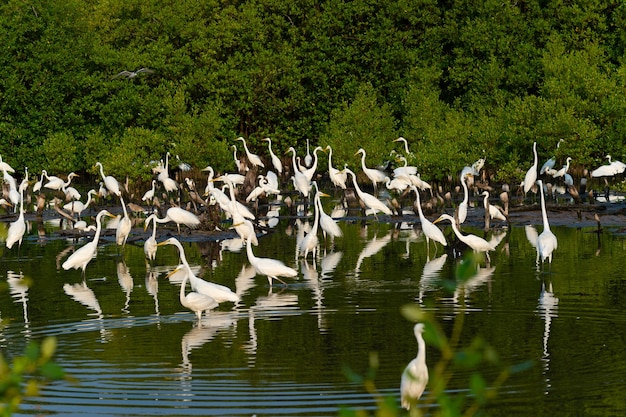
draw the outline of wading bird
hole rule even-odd
[[[551,231],[546,211],[544,194],[542,181],[540,179],[537,184],[540,189],[543,226],[544,227],[542,232],[537,239],[537,266],[540,259],[542,263],[547,259],[551,265],[553,251],[557,249],[558,244],[556,236]]]
[[[227,287],[222,285],[207,281],[194,275],[188,262],[182,245],[178,239],[172,237],[164,241],[157,244],[157,246],[170,245],[176,246],[178,248],[181,265],[176,269],[183,268],[182,270],[189,279],[192,289],[198,293],[210,297],[218,303],[227,302],[227,301],[236,302],[240,301],[239,296]],[[173,271],[169,276],[174,275]]]
[[[366,152],[362,147],[354,154],[356,155],[361,154],[361,161],[362,169],[365,174],[370,180],[373,184],[374,190],[374,194],[377,194],[377,184],[385,182],[386,173],[380,170],[372,168],[368,168],[365,163]]]
[[[295,277],[299,273],[294,269],[286,265],[281,261],[277,259],[256,257],[253,252],[252,247],[252,241],[250,237],[246,240],[246,247],[248,260],[258,274],[267,276],[270,287],[272,287],[273,280],[277,280],[287,287],[286,282],[279,277]]]
[[[131,79],[136,77],[137,76],[142,73],[153,73],[154,71],[148,68],[144,67],[135,71],[131,71],[125,70],[120,72],[111,78],[115,79],[119,77],[126,77],[127,79]]]
[[[180,295],[179,297],[181,305],[189,309],[195,313],[198,320],[198,324],[201,328],[201,320],[203,312],[214,308],[218,306],[218,302],[209,296],[192,291],[192,292],[185,294],[185,289],[189,276],[188,274],[185,274],[180,289]],[[179,266],[167,276],[169,277],[180,270],[184,266]]]
[[[193,229],[197,227],[200,223],[200,219],[194,214],[186,210],[179,207],[170,207],[167,211],[165,217],[161,219],[155,216],[154,216],[153,220],[159,223],[164,224],[170,222],[170,221],[176,223],[178,232],[180,236],[180,225],[183,224]]]
[[[537,178],[538,158],[536,148],[538,143],[534,142],[533,145],[534,162],[527,172],[524,180],[523,185],[524,195],[528,193],[528,192],[536,182]]]
[[[283,168],[281,159],[273,152],[272,147],[271,139],[268,137],[261,140],[269,142],[268,143],[268,149],[269,151],[272,164],[278,173],[278,175],[281,175],[282,173]]]
[[[116,217],[106,210],[101,210],[96,217],[96,229],[94,237],[92,241],[86,244],[77,250],[62,264],[62,269],[67,270],[71,268],[76,269],[81,268],[82,270],[83,280],[84,278],[87,264],[96,256],[98,242],[100,237],[102,226],[102,216]]]
[[[410,188],[415,192],[416,196],[415,205],[417,209],[420,220],[423,233],[426,237],[427,245],[427,251],[429,254],[429,242],[431,239],[436,242],[438,242],[444,246],[446,246],[447,242],[443,233],[440,229],[425,217],[422,210],[420,196],[417,187],[413,186]]]
[[[475,252],[485,252],[488,259],[489,259],[489,251],[495,250],[491,243],[480,237],[472,234],[463,235],[459,230],[453,217],[447,214],[443,214],[432,223],[435,224],[443,220],[449,220],[451,224],[453,230],[458,239],[464,243],[468,246]]]
[[[426,361],[425,342],[422,335],[424,331],[424,323],[419,323],[414,326],[414,332],[418,346],[418,352],[416,358],[409,363],[403,372],[401,380],[401,401],[402,407],[408,410],[413,407],[422,395],[428,382],[429,376]]]
[[[382,212],[389,215],[393,214],[390,208],[385,204],[373,195],[362,191],[358,185],[355,173],[346,167],[345,170],[352,178],[354,186],[358,196],[366,208],[371,209],[374,213],[375,217],[378,212]]]
[[[104,173],[102,164],[100,162],[96,162],[96,166],[98,166],[104,185],[108,191],[108,192],[117,196],[121,196],[121,193],[118,181],[112,176],[106,176]]]
[[[246,141],[243,137],[239,137],[235,140],[241,141],[243,143],[244,149],[245,150],[248,162],[254,166],[260,167],[264,167],[264,165],[261,159],[258,155],[254,154],[249,151],[247,146]]]

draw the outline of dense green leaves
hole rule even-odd
[[[37,5],[12,0],[0,5],[0,42],[5,49],[0,59],[0,153],[15,166],[55,171],[90,170],[96,160],[110,160],[111,174],[148,175],[136,158],[162,158],[167,150],[200,167],[210,163],[218,170],[230,169],[229,148],[234,138],[244,135],[257,153],[267,154],[259,139],[270,135],[279,154],[292,145],[302,154],[306,142],[336,146],[337,163],[356,163],[352,155],[362,145],[378,164],[386,159],[398,134],[407,137],[423,178],[436,181],[455,178],[461,168],[485,156],[487,173],[497,180],[518,181],[529,164],[531,143],[537,140],[541,159],[551,157],[560,138],[566,140],[556,156],[561,161],[572,155],[574,167],[592,167],[600,163],[606,152],[623,159],[623,141],[626,131],[624,88],[625,5],[617,1],[543,3],[535,1],[436,2],[431,0],[379,4],[366,1],[285,2],[273,0],[226,2],[221,0],[135,3],[125,1],[89,2],[50,0]],[[123,70],[131,71],[144,67],[154,70],[131,78],[114,76]],[[67,149],[58,148],[66,137]]]

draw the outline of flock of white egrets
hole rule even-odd
[[[383,183],[390,192],[402,195],[412,191],[416,195],[415,206],[427,244],[432,240],[444,246],[448,243],[442,231],[436,224],[448,220],[456,237],[474,251],[489,254],[497,244],[472,234],[462,233],[461,228],[467,217],[469,194],[467,182],[480,173],[486,160],[482,159],[463,169],[460,176],[463,198],[456,208],[454,217],[444,213],[432,222],[423,214],[419,191],[428,190],[432,194],[431,186],[421,179],[416,166],[408,166],[407,157],[396,153],[396,162],[404,162],[391,172],[366,166],[366,150],[359,148],[354,155],[361,155],[361,169],[372,185],[374,193],[365,192],[358,183],[356,173],[345,166],[341,169],[333,167],[331,147],[316,147],[311,151],[307,140],[307,154],[301,160],[293,146],[288,149],[292,166],[284,170],[282,159],[273,152],[271,138],[262,139],[268,143],[268,163],[272,168],[266,168],[262,158],[250,151],[244,138],[240,137],[245,153],[245,159],[237,159],[237,148],[233,144],[236,173],[224,173],[216,177],[213,168],[209,166],[201,170],[209,174],[203,198],[198,198],[192,178],[185,178],[187,189],[196,193],[197,202],[207,206],[217,204],[245,245],[248,260],[258,274],[267,276],[270,288],[275,280],[287,286],[285,279],[296,277],[299,272],[277,259],[256,257],[252,247],[259,244],[254,223],[259,221],[248,205],[263,195],[281,197],[281,181],[288,170],[294,188],[307,203],[312,197],[313,223],[297,241],[297,251],[305,260],[310,253],[314,259],[321,244],[318,234],[321,229],[325,242],[343,235],[335,218],[325,213],[321,198],[329,195],[319,190],[317,182],[318,151],[328,153],[328,177],[336,189],[348,189],[348,177],[365,213],[393,215],[396,211],[378,196],[377,187]],[[39,193],[38,203],[47,199],[44,190],[65,195],[67,203],[56,210],[73,221],[75,229],[94,232],[92,239],[69,256],[62,264],[63,269],[81,269],[84,280],[87,266],[96,255],[104,217],[115,218],[116,242],[123,249],[132,230],[132,221],[123,196],[124,190],[113,176],[105,174],[103,164],[96,162],[101,177],[100,190],[90,189],[85,202],[81,201],[81,194],[70,184],[77,174],[71,172],[65,180],[42,171],[40,179],[33,184],[32,193]],[[179,249],[180,265],[168,275],[181,274],[180,303],[201,318],[202,314],[223,302],[239,302],[239,296],[225,286],[212,283],[195,276],[187,261],[183,247],[176,237],[157,243],[157,224],[175,222],[180,237],[181,225],[194,228],[202,223],[198,215],[182,207],[170,206],[164,218],[158,218],[156,210],[145,209],[144,231],[152,224],[152,233],[143,245],[147,262],[154,262],[159,245],[174,245]],[[554,170],[555,158],[551,158],[539,170],[536,141],[533,148],[534,161],[520,186],[524,193],[539,189],[544,230],[536,237],[537,263],[550,262],[559,242],[551,231],[546,211],[544,184],[538,177],[561,178],[568,187],[574,184],[568,171],[571,158],[567,158],[565,167]],[[24,196],[30,186],[27,167],[20,185],[11,174],[16,171],[0,157],[0,169],[3,173],[5,197],[0,203],[17,213],[17,219],[10,223],[5,243],[8,249],[21,244],[26,230]],[[419,322],[414,328],[419,347],[417,358],[408,365],[402,377],[402,405],[408,408],[420,397],[428,380],[422,334],[425,327]],[[171,155],[167,153],[164,163],[159,161],[153,169],[155,176],[150,189],[141,197],[144,204],[153,206],[158,184],[167,193],[179,191],[180,184],[170,176],[169,159]],[[120,201],[122,215],[115,216],[107,210],[100,210],[95,218],[95,225],[89,225],[81,218],[83,213],[94,201],[94,197],[109,194]],[[607,156],[609,164],[592,171],[591,176],[605,178],[623,173],[626,165]],[[507,210],[489,203],[489,191],[483,191],[485,218],[508,222]],[[258,176],[258,185],[245,198],[238,193],[246,178],[245,173],[250,170],[264,169],[265,173]],[[412,156],[406,140],[401,137],[393,142],[403,142],[406,156]],[[181,171],[191,169],[176,156]],[[186,293],[186,282],[191,284],[192,292]]]

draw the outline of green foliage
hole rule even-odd
[[[236,136],[245,136],[263,157],[267,151],[258,141],[270,135],[279,154],[292,145],[302,154],[307,138],[314,144],[332,144],[338,165],[359,163],[352,155],[360,147],[367,149],[369,165],[384,163],[399,133],[408,140],[423,179],[441,181],[456,177],[462,168],[485,156],[487,175],[497,180],[518,181],[523,175],[512,167],[528,164],[532,142],[537,140],[541,160],[553,156],[558,139],[566,139],[556,158],[573,157],[573,167],[595,167],[607,153],[623,160],[626,117],[624,57],[626,9],[618,2],[538,4],[531,2],[435,2],[430,0],[377,4],[365,1],[306,3],[270,1],[229,3],[220,0],[167,2],[161,0],[136,4],[115,0],[102,4],[54,0],[35,5],[13,0],[0,5],[0,43],[5,47],[0,60],[0,152],[15,167],[54,171],[90,170],[95,160],[110,157],[111,175],[147,176],[145,169],[130,165],[141,157],[161,157],[168,151],[199,167],[209,163],[219,172],[232,168],[228,146]],[[115,77],[120,71],[143,67],[154,70],[133,78]],[[108,156],[109,145],[125,151],[123,155]]]
[[[360,156],[355,156],[355,152],[362,148],[367,151],[366,164],[371,167],[380,165],[390,158],[393,140],[398,137],[394,128],[395,122],[391,112],[390,106],[386,104],[380,105],[375,92],[371,84],[366,84],[361,87],[352,103],[344,102],[341,107],[333,111],[327,130],[320,140],[323,147],[330,145],[333,150],[333,165],[342,167],[345,162],[354,168],[360,166]]]
[[[78,169],[83,168],[80,164],[82,160],[80,157],[78,144],[76,140],[70,133],[64,131],[49,135],[44,141],[43,146],[44,153],[46,157],[45,166],[48,171],[58,173],[67,173]]]
[[[0,415],[9,416],[18,410],[21,403],[25,398],[37,396],[41,387],[48,382],[65,378],[65,373],[61,367],[52,360],[56,347],[56,338],[47,336],[40,344],[31,341],[27,346],[23,355],[15,357],[11,362],[0,352],[0,399]]]

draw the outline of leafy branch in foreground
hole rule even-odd
[[[462,331],[466,316],[463,305],[455,318],[449,338],[436,317],[430,312],[417,305],[411,304],[402,307],[401,312],[404,317],[411,322],[424,323],[424,339],[428,345],[437,349],[440,354],[437,363],[430,366],[429,377],[425,397],[412,399],[408,412],[410,417],[420,417],[426,415],[461,417],[469,417],[477,415],[488,403],[497,397],[499,390],[511,374],[528,369],[532,364],[528,361],[513,366],[504,364],[495,349],[480,336],[474,336],[467,346],[462,346]],[[375,398],[377,408],[375,413],[376,417],[395,417],[402,414],[395,396],[384,396],[377,389],[374,381],[378,363],[376,352],[370,355],[370,368],[364,377],[347,370],[346,374],[351,381],[362,384],[366,391]],[[473,278],[484,259],[480,254],[468,253],[456,267],[456,282],[452,285],[443,285],[453,291]],[[344,408],[339,415],[343,417],[364,417],[369,415],[367,411]],[[450,384],[453,379],[460,379],[463,375],[467,375],[466,389],[451,389]],[[495,368],[495,376],[491,376]]]
[[[56,337],[47,337],[40,343],[30,342],[27,346],[23,355],[15,357],[10,364],[4,355],[0,352],[0,416],[9,416],[17,410],[22,402],[26,397],[33,397],[38,395],[41,387],[48,382],[65,378],[65,373],[61,367],[52,360],[56,347]]]

